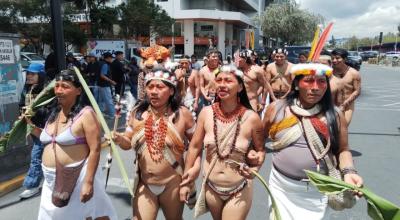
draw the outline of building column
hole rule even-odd
[[[218,49],[222,54],[223,59],[225,59],[225,31],[226,23],[223,21],[218,21],[218,45],[217,47]]]
[[[230,54],[232,59],[233,55],[232,50],[233,32],[233,24],[226,24],[226,38],[228,41],[229,42],[227,48],[225,49],[226,53],[225,55],[228,56],[226,55]]]
[[[192,56],[190,55],[194,54],[194,21],[192,20],[184,20],[184,54],[187,55]]]

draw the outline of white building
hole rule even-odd
[[[211,46],[221,51],[224,57],[229,54],[232,56],[233,52],[241,47],[249,47],[249,32],[253,30],[254,36],[254,47],[258,48],[262,42],[258,29],[254,25],[253,18],[264,10],[266,0],[154,0],[156,4],[160,5],[176,22],[173,29],[176,37],[172,40],[172,37],[159,37],[158,42],[164,45],[175,45],[175,53],[179,54],[203,56]]]

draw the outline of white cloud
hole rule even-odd
[[[378,1],[366,0],[333,0],[329,1],[313,0],[296,0],[300,3],[301,8],[309,10],[311,12],[320,14],[325,17],[327,22],[334,20],[336,20],[332,33],[336,38],[355,36],[360,37],[373,37],[379,35],[379,32],[397,32],[397,27],[400,23],[400,1],[396,0],[382,0]]]

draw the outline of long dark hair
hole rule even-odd
[[[335,106],[332,100],[331,91],[329,82],[329,78],[325,75],[327,82],[327,89],[321,100],[317,103],[321,105],[322,112],[323,111],[326,117],[330,135],[332,151],[336,156],[339,152],[339,130],[337,120],[337,114],[335,110]],[[294,78],[291,87],[291,89],[286,99],[287,104],[290,106],[295,104],[294,100],[299,97],[299,91],[295,89],[299,82],[305,75],[299,75]]]
[[[175,115],[173,119],[173,123],[174,122],[179,118],[179,110],[181,106],[181,98],[179,92],[178,92],[176,87],[170,83],[165,81],[162,81],[165,85],[174,90],[174,94],[170,96],[168,100],[168,104],[172,111]],[[136,104],[134,108],[135,110],[135,118],[138,120],[143,120],[142,115],[145,111],[147,111],[150,105],[150,102],[146,92],[145,95],[144,99]],[[162,69],[162,71],[169,71],[165,69]],[[147,82],[148,84],[151,80]],[[157,68],[156,70],[153,71],[157,71]]]
[[[238,81],[240,86],[241,84],[242,86],[242,90],[237,94],[239,98],[240,103],[246,108],[254,111],[250,103],[244,83],[243,79],[241,77],[234,73],[230,73],[233,74]],[[215,97],[215,102],[219,102],[220,100],[218,96]],[[222,72],[220,71],[215,75],[217,76]],[[236,69],[231,71],[240,71]]]
[[[87,96],[83,89],[78,77],[77,77],[76,73],[72,70],[68,69],[69,70],[62,70],[55,78],[56,82],[61,80],[71,82],[76,88],[80,88],[82,89],[82,93],[77,98],[74,105],[72,107],[70,112],[67,116],[65,124],[68,120],[69,120],[74,118],[83,108],[87,106],[91,106]],[[58,114],[61,110],[61,106],[59,104],[57,99],[56,98],[53,104],[51,113],[49,117],[48,122],[50,123],[54,122]]]
[[[44,74],[37,73],[33,73],[38,75],[38,83],[33,85],[31,85],[25,84],[24,87],[26,92],[28,92],[31,88],[32,90],[32,94],[38,94],[44,89],[46,81],[46,78]],[[33,90],[32,88],[33,86]]]

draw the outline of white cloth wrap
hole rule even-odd
[[[90,217],[93,219],[104,216],[108,216],[110,220],[117,220],[118,218],[110,199],[106,193],[104,187],[105,181],[101,172],[101,169],[97,169],[94,180],[93,187],[93,197],[85,203],[80,202],[80,194],[87,169],[87,159],[82,169],[69,202],[67,206],[60,208],[53,205],[52,200],[52,193],[55,182],[55,168],[45,167],[42,163],[42,168],[45,179],[42,188],[38,220],[48,220],[55,219],[60,220],[83,219]],[[78,166],[80,162],[70,164],[66,166],[70,167]]]
[[[323,219],[327,208],[327,203],[328,199],[326,195],[322,194],[310,183],[294,180],[287,177],[278,172],[275,168],[272,167],[269,181],[269,185],[271,192],[274,197],[282,219],[287,220],[303,219],[312,220],[318,220]],[[272,213],[271,203],[269,201],[269,213]],[[275,219],[271,215],[269,219]]]

